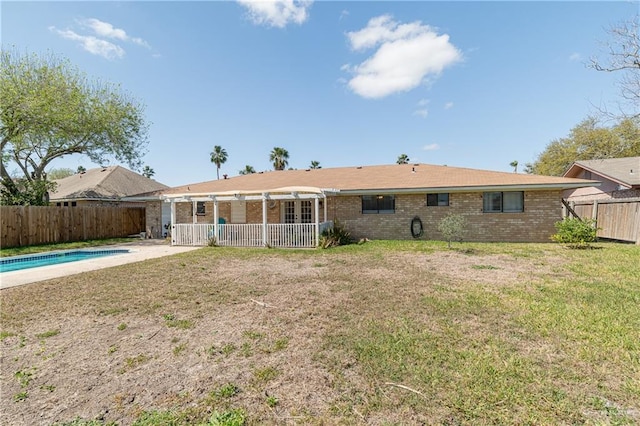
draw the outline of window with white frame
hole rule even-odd
[[[501,212],[505,213],[520,212],[524,211],[524,191],[510,191],[508,192],[485,192],[483,195],[483,211],[486,213],[496,213]]]

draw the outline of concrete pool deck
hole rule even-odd
[[[0,289],[8,288],[75,274],[151,259],[195,250],[202,247],[180,246],[171,246],[164,240],[155,240],[149,239],[114,245],[94,247],[104,249],[127,249],[131,252],[126,253],[59,264],[21,270],[0,273]]]

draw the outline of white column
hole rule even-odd
[[[323,221],[326,222],[328,221],[327,216],[328,208],[327,203],[328,205],[328,199],[325,193],[324,196],[324,201],[323,206],[324,214]]]
[[[314,198],[315,216],[315,234],[316,238],[315,241],[315,245],[318,246],[319,242],[320,235],[319,220],[319,198],[318,196]]]
[[[267,247],[267,198],[269,194],[265,193],[264,195],[263,193],[262,204],[262,228],[263,246]]]
[[[218,227],[220,226],[218,225],[219,219],[218,202],[216,198],[214,196],[213,201],[213,210],[214,230],[214,236],[217,242],[217,240],[219,236]]]
[[[175,242],[176,234],[175,229],[176,231],[175,225],[176,227],[176,212],[175,201],[171,199],[171,218],[170,220],[171,224],[169,232],[171,233],[171,244],[173,245]]]
[[[197,201],[193,201],[192,212],[192,223],[195,224],[197,223],[197,214],[196,216],[197,208]]]

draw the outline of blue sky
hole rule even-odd
[[[638,2],[369,2],[311,1],[243,2],[1,2],[2,47],[16,46],[17,50],[65,56],[92,78],[116,83],[146,105],[146,116],[150,124],[150,142],[143,162],[155,170],[154,179],[171,186],[215,179],[216,169],[209,157],[214,145],[224,146],[230,157],[220,170],[232,177],[247,164],[259,171],[272,169],[268,153],[276,146],[289,150],[289,167],[306,169],[313,159],[325,167],[390,164],[403,152],[413,161],[511,172],[510,162],[517,160],[521,165],[533,161],[551,140],[563,137],[598,106],[617,101],[616,75],[598,72],[585,66],[591,56],[606,57],[607,28],[638,13]],[[86,156],[75,155],[55,162],[52,167],[95,167]]]

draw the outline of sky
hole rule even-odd
[[[142,163],[155,170],[154,180],[172,186],[216,179],[216,167],[209,159],[215,144],[227,150],[228,159],[219,172],[233,177],[248,164],[258,172],[274,169],[268,155],[275,146],[288,150],[290,168],[305,169],[315,160],[323,167],[393,164],[402,153],[412,162],[512,172],[511,161],[518,161],[520,171],[553,140],[567,136],[571,129],[598,109],[619,100],[615,73],[598,72],[588,67],[590,57],[607,58],[608,29],[638,13],[639,1],[577,2],[294,1],[239,1],[156,2],[150,1],[109,2],[0,2],[2,48],[67,58],[93,80],[114,83],[145,105],[145,116],[149,125],[149,143]],[[99,167],[82,154],[57,159],[49,168]]]

